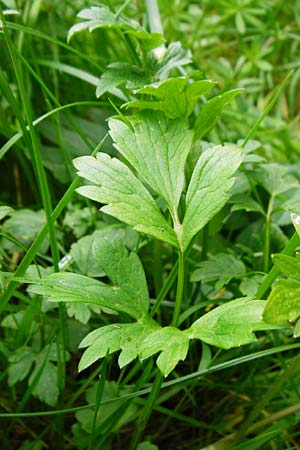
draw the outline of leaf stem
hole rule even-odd
[[[263,269],[265,273],[267,273],[269,269],[270,249],[270,234],[271,220],[271,216],[273,208],[274,200],[274,195],[271,195],[268,206],[265,223],[265,229],[264,250],[264,264]]]
[[[143,433],[151,414],[160,391],[163,380],[163,375],[157,370],[156,376],[154,382],[152,386],[151,392],[146,402],[144,409],[138,419],[137,419],[135,431],[130,445],[129,450],[136,450],[137,446],[139,443]]]
[[[172,321],[171,322],[171,326],[177,327],[178,326],[179,318],[181,312],[183,296],[184,284],[185,273],[184,266],[184,253],[180,250],[179,249],[178,260],[178,269],[177,288],[175,301],[175,305],[173,313]]]
[[[268,290],[276,278],[279,273],[278,267],[274,266],[273,266],[269,273],[267,274],[259,288],[256,294],[256,298],[260,299],[264,297],[265,294]],[[296,231],[290,239],[288,243],[281,253],[285,255],[292,255],[297,246],[299,246],[300,242],[300,237]]]

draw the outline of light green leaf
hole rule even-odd
[[[234,179],[233,175],[241,163],[243,158],[241,149],[235,146],[225,145],[227,146],[215,146],[207,150],[201,155],[191,177],[186,197],[186,210],[182,226],[182,247],[186,250],[192,238],[217,214],[224,205],[230,196],[229,192],[234,183]]]
[[[94,311],[99,313],[101,312],[101,308],[99,306],[95,305],[88,304],[80,302],[81,303],[75,302],[73,303],[67,303],[66,307],[67,313],[69,317],[73,317],[78,321],[84,324],[87,324],[91,316],[91,314],[92,310],[97,307],[98,311]]]
[[[161,351],[161,352],[156,362],[159,369],[164,376],[166,376],[173,370],[180,360],[185,360],[189,346],[189,338],[180,330],[174,327],[168,326],[155,331],[147,336],[143,341],[141,345],[140,359],[143,360]]]
[[[193,111],[199,97],[211,90],[215,83],[209,80],[202,80],[193,82],[188,84],[190,79],[189,75],[184,77],[176,78],[172,78],[146,86],[136,91],[139,94],[156,97],[154,101],[140,100],[130,102],[125,105],[127,108],[132,107],[142,109],[151,109],[163,111],[169,118],[174,119],[183,117],[184,118],[188,117]]]
[[[124,84],[127,88],[134,89],[139,87],[147,83],[144,72],[137,66],[127,63],[119,62],[115,62],[110,64],[102,75],[97,87],[96,92],[96,96],[99,97],[105,93],[113,88]]]
[[[119,350],[121,351],[118,362],[121,369],[123,367],[135,359],[138,355],[140,351],[140,347],[141,343],[146,336],[153,332],[158,325],[153,321],[145,322],[127,324],[118,323],[102,327],[89,333],[83,340],[80,345],[80,347],[89,347],[85,351],[79,363],[79,371],[83,370],[99,359],[104,357],[107,353],[111,354]]]
[[[231,301],[216,308],[203,316],[195,322],[185,332],[190,339],[199,339],[209,344],[226,349],[243,345],[257,341],[253,331],[264,330],[273,328],[262,320],[262,315],[266,302],[261,300],[254,300],[247,298],[242,298]]]
[[[288,175],[288,167],[275,163],[269,163],[267,164],[261,164],[258,170],[253,173],[253,176],[256,181],[263,186],[268,193],[272,195],[276,195],[284,192],[292,188],[298,187],[299,185],[298,181],[292,176]]]
[[[176,247],[178,244],[175,233],[165,219],[150,194],[139,180],[133,174],[128,167],[116,158],[112,158],[106,154],[98,153],[97,158],[89,157],[82,157],[74,159],[74,165],[78,170],[79,175],[94,183],[97,186],[84,186],[78,189],[78,192],[87,197],[108,205],[101,207],[100,210],[132,226],[138,231],[148,234],[156,238],[169,243]]]
[[[217,121],[225,106],[237,95],[244,91],[241,89],[233,89],[235,90],[228,91],[218,96],[211,99],[204,105],[203,105],[197,118],[195,124],[195,138],[200,139],[210,131],[215,125]]]
[[[17,349],[9,359],[10,364],[8,370],[8,382],[9,386],[12,386],[18,382],[24,380],[28,374],[35,359],[35,355],[30,347],[22,347]]]
[[[238,258],[230,254],[220,253],[215,255],[209,260],[201,262],[198,267],[191,275],[191,282],[201,281],[205,283],[213,281],[217,281],[216,285],[216,289],[219,289],[226,284],[229,283],[232,278],[237,278],[244,274],[246,271],[245,265]]]
[[[282,254],[275,254],[272,258],[273,262],[278,269],[284,274],[296,279],[296,280],[300,281],[300,260],[293,257]]]
[[[231,198],[230,203],[234,203],[231,209],[232,212],[242,210],[244,210],[248,212],[258,212],[262,214],[264,213],[263,208],[252,198],[247,195],[243,194],[238,194]]]
[[[146,181],[150,185],[153,190],[164,198],[173,216],[176,217],[176,211],[183,187],[184,183],[184,168],[186,159],[191,147],[192,141],[192,132],[188,130],[188,126],[186,122],[178,120],[168,122],[164,114],[147,111],[136,115],[130,118],[130,127],[123,122],[117,119],[112,119],[109,121],[110,129],[110,133],[114,141],[114,145],[117,149]]]
[[[102,5],[98,6],[92,6],[88,8],[82,10],[76,15],[80,18],[85,20],[78,23],[71,27],[68,33],[68,42],[73,36],[73,35],[83,30],[88,30],[91,32],[98,28],[109,28],[114,27],[129,31],[130,30],[137,30],[142,27],[135,21],[132,21],[121,15],[117,15],[112,12],[106,5]]]
[[[140,443],[137,448],[137,450],[159,450],[159,448],[155,445],[147,441],[143,441],[145,442]]]
[[[35,368],[31,375],[29,379],[29,384],[31,384],[34,380],[43,365],[42,372],[37,383],[32,392],[33,395],[46,403],[51,406],[55,406],[58,400],[59,390],[57,384],[57,367],[52,363],[48,360],[44,365],[44,355],[42,352],[36,359],[36,363]]]
[[[291,218],[296,231],[300,237],[300,215],[296,214],[292,213],[294,214],[291,214]]]
[[[56,273],[41,279],[28,289],[31,292],[48,297],[50,300],[58,302],[62,301],[67,302],[84,302],[94,304],[120,312],[125,312],[138,320],[145,315],[147,311],[139,304],[135,303],[132,298],[127,295],[125,291],[118,287],[110,286],[85,276],[67,272],[65,273]]]
[[[14,211],[15,210],[11,207],[6,205],[2,206],[0,206],[0,220],[4,219],[7,216],[11,215]]]
[[[45,213],[41,210],[36,212],[29,209],[21,209],[11,213],[9,218],[5,221],[2,227],[2,231],[11,235],[15,238],[25,246],[29,246],[33,241],[42,227],[45,223]],[[4,249],[8,250],[10,252],[21,251],[20,247],[8,240],[2,239],[0,242]],[[44,240],[40,250],[43,254],[47,249],[49,244],[48,240]]]
[[[172,42],[164,52],[162,56],[159,60],[156,67],[156,77],[160,80],[166,79],[169,72],[173,69],[179,69],[188,64],[192,63],[192,55],[190,50],[183,48],[180,42]]]
[[[278,283],[272,290],[272,291],[268,297],[266,305],[263,314],[263,318],[267,323],[276,324],[286,323],[289,321],[293,322],[300,318],[300,281],[288,280],[281,279]]]

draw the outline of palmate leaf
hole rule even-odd
[[[182,235],[180,240],[180,245],[183,249],[187,248],[191,240],[212,218],[224,205],[230,196],[229,192],[235,180],[233,176],[237,169],[241,163],[243,158],[241,149],[236,146],[230,145],[223,146],[215,146],[205,151],[200,157],[193,172],[186,195],[186,210],[182,226]]]
[[[127,166],[117,159],[105,154],[98,153],[97,158],[89,157],[79,157],[74,160],[74,165],[78,170],[79,175],[94,183],[97,186],[84,186],[78,189],[78,192],[87,197],[107,205],[101,208],[102,211],[130,225],[136,230],[150,235],[156,238],[169,243],[175,246],[178,246],[176,235],[160,211],[151,195],[139,180],[130,170]]]
[[[196,104],[200,96],[205,94],[211,90],[215,83],[209,80],[202,80],[188,83],[190,79],[189,75],[184,77],[172,78],[146,86],[136,91],[135,93],[149,96],[153,96],[156,100],[140,100],[129,102],[124,106],[131,108],[161,110],[171,119],[184,118],[188,117],[193,111]]]
[[[110,133],[114,141],[114,145],[116,148],[145,180],[157,194],[164,198],[174,219],[177,214],[177,208],[184,184],[184,168],[187,156],[191,148],[193,132],[188,129],[188,125],[185,121],[175,120],[168,123],[167,119],[164,114],[149,111],[145,111],[128,118],[130,126],[117,119],[112,119],[109,121]]]
[[[93,331],[86,336],[80,344],[80,348],[89,347],[85,351],[79,363],[79,371],[83,370],[99,359],[104,357],[107,353],[111,354],[122,349],[118,361],[120,369],[135,359],[138,355],[140,351],[140,346],[145,337],[154,331],[158,326],[155,321],[149,320],[136,323],[118,323],[105,326]]]
[[[271,329],[272,325],[265,323],[262,318],[262,315],[266,302],[261,300],[253,300],[250,298],[241,298],[229,302],[214,309],[200,318],[188,329],[184,331],[190,339],[199,339],[207,343],[224,349],[228,349],[239,346],[251,343],[256,341],[254,331]]]

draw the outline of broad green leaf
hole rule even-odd
[[[201,281],[205,283],[207,282],[216,281],[216,289],[219,289],[226,284],[229,283],[232,278],[237,278],[244,274],[246,271],[245,265],[238,258],[230,254],[220,253],[215,255],[209,260],[201,262],[198,267],[191,275],[191,282]]]
[[[114,145],[116,148],[145,180],[149,184],[153,190],[164,198],[172,214],[173,218],[177,215],[176,211],[184,184],[184,168],[186,159],[191,147],[192,141],[192,132],[188,129],[188,125],[183,121],[177,120],[169,122],[163,114],[148,111],[140,113],[130,118],[130,127],[122,121],[115,119],[109,120],[110,133],[114,141]]]
[[[101,207],[100,210],[132,226],[136,230],[150,235],[156,238],[169,243],[175,246],[178,246],[176,235],[161,213],[154,200],[139,179],[135,177],[128,167],[116,158],[112,158],[106,154],[98,153],[97,158],[89,157],[82,157],[74,159],[74,165],[78,170],[78,174],[95,184],[95,186],[84,186],[78,189],[78,192],[87,197],[108,205]]]
[[[162,56],[158,61],[156,67],[156,78],[160,80],[166,79],[168,74],[172,69],[176,69],[180,70],[184,66],[192,62],[192,55],[190,50],[183,48],[180,42],[172,42],[167,48],[162,55]]]
[[[122,349],[118,361],[120,369],[135,359],[138,355],[140,351],[140,347],[141,343],[146,336],[153,332],[158,325],[153,321],[146,322],[134,323],[127,324],[119,323],[105,326],[91,332],[84,338],[80,345],[81,348],[88,347],[85,351],[79,363],[79,371],[83,370],[99,359],[104,357],[107,353],[111,354]]]
[[[132,107],[142,109],[147,109],[162,110],[170,119],[184,118],[188,117],[193,111],[196,104],[200,96],[211,90],[215,83],[209,80],[202,80],[189,83],[190,77],[186,75],[185,77],[173,78],[146,86],[136,91],[139,94],[151,96],[158,100],[139,100],[130,102],[125,105],[127,108]]]
[[[164,376],[166,376],[173,370],[180,360],[185,360],[189,346],[189,338],[180,330],[174,327],[168,326],[153,332],[146,337],[141,344],[140,359],[143,360],[159,352],[161,352],[156,362],[159,369]]]
[[[300,260],[293,257],[282,254],[275,254],[272,258],[273,262],[278,269],[284,274],[296,279],[300,282]]]
[[[126,294],[126,292],[120,288],[115,286],[110,286],[85,276],[72,273],[56,273],[42,279],[29,288],[29,292],[31,292],[48,297],[50,300],[58,302],[62,301],[67,302],[83,302],[90,303],[119,312],[124,312],[137,319],[139,319],[145,315],[147,311],[140,304],[136,304],[132,298]]]
[[[266,305],[263,314],[263,318],[267,323],[276,324],[287,323],[288,321],[293,322],[300,318],[300,281],[286,280],[282,279],[275,286],[268,297]]]
[[[225,145],[227,146],[214,146],[205,151],[200,157],[192,175],[186,195],[186,210],[182,226],[182,231],[181,246],[186,250],[191,240],[220,210],[224,205],[230,196],[229,192],[234,183],[234,179],[233,175],[241,163],[243,158],[241,149],[235,146]]]
[[[216,308],[203,316],[195,322],[185,332],[190,339],[199,339],[209,344],[226,349],[243,345],[257,341],[254,332],[255,331],[273,328],[262,320],[262,315],[266,302],[261,300],[254,300],[247,298],[242,298],[231,301]]]
[[[119,286],[129,297],[131,297],[135,304],[141,306],[139,307],[147,312],[149,305],[149,297],[147,283],[143,267],[139,258],[134,251],[129,254],[125,246],[120,242],[116,242],[106,239],[103,239],[94,241],[92,251],[99,265],[115,285]]]
[[[121,85],[125,85],[126,87],[131,89],[135,89],[147,83],[144,72],[137,66],[127,63],[117,62],[115,63],[111,63],[101,77],[96,90],[96,96],[99,97],[105,93],[113,88]]]
[[[0,206],[0,220],[4,219],[7,216],[11,215],[14,211],[14,209],[12,207],[8,206],[4,205],[6,206]]]
[[[244,91],[241,89],[233,89],[235,90],[228,91],[218,96],[211,99],[204,105],[203,105],[197,118],[195,124],[195,139],[200,139],[208,133],[215,125],[217,121],[225,106],[237,95]]]

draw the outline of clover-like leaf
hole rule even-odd
[[[105,326],[93,331],[86,336],[80,344],[80,347],[89,347],[85,351],[79,363],[79,371],[83,370],[99,359],[104,357],[107,353],[111,354],[122,349],[118,361],[120,369],[135,359],[138,355],[140,351],[140,345],[144,338],[155,330],[158,326],[154,321],[148,320],[144,322],[134,323],[118,323]]]
[[[199,339],[207,343],[224,349],[228,349],[250,343],[256,341],[256,337],[254,331],[270,329],[273,326],[263,321],[262,316],[266,302],[261,300],[253,300],[250,298],[241,298],[229,302],[214,309],[200,318],[188,329],[184,331],[190,339]]]
[[[224,205],[230,196],[229,190],[233,185],[235,179],[233,176],[241,163],[243,158],[241,148],[231,145],[225,145],[224,147],[220,146],[214,146],[205,151],[200,157],[193,172],[186,195],[186,210],[182,226],[182,235],[180,244],[183,249],[187,248],[191,240],[199,230],[201,230]]]
[[[143,99],[130,102],[125,105],[127,107],[142,109],[162,110],[170,119],[184,118],[188,117],[192,112],[200,96],[205,94],[212,89],[215,83],[209,80],[202,80],[189,83],[190,77],[186,75],[185,77],[171,78],[148,85],[136,91],[139,94],[153,97],[157,100],[148,100]]]
[[[169,243],[176,247],[178,244],[176,235],[160,211],[153,198],[141,182],[124,163],[103,153],[98,153],[96,158],[84,156],[74,159],[74,165],[78,170],[79,175],[95,184],[92,186],[83,186],[78,189],[78,192],[87,197],[105,204],[100,210],[132,226],[136,230],[150,235],[156,238]]]
[[[159,369],[164,376],[166,376],[173,370],[180,360],[185,360],[189,346],[189,338],[185,333],[174,327],[168,326],[153,332],[146,337],[141,344],[140,357],[143,360],[159,352],[161,352],[156,362]]]
[[[184,121],[176,120],[168,122],[164,114],[157,112],[145,111],[128,118],[130,126],[117,119],[112,119],[109,121],[110,129],[110,133],[114,141],[114,145],[116,148],[145,180],[157,194],[164,198],[174,218],[177,214],[176,212],[178,204],[182,191],[184,183],[184,168],[186,159],[191,147],[193,131],[188,130],[188,124]]]

